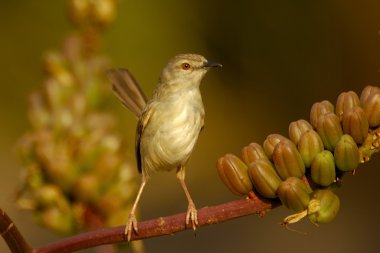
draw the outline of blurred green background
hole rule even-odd
[[[380,85],[380,0],[352,1],[335,0],[309,1],[200,1],[133,1],[121,0],[119,6],[117,19],[105,33],[103,52],[109,56],[113,66],[126,66],[133,72],[147,94],[151,94],[161,69],[170,57],[178,53],[192,52],[202,54],[208,58],[223,63],[223,69],[210,72],[201,86],[206,110],[206,125],[187,168],[187,181],[197,207],[217,204],[236,199],[217,178],[215,161],[226,152],[238,154],[243,146],[253,141],[261,143],[269,133],[287,134],[287,128],[290,121],[308,117],[312,103],[326,99],[334,103],[340,92],[351,90],[358,92],[367,84]],[[305,220],[291,227],[307,232],[306,236],[286,230],[278,224],[290,212],[284,208],[275,209],[263,219],[251,216],[197,230],[195,237],[191,231],[145,241],[147,252],[251,252],[302,252],[375,252],[378,247],[378,229],[380,225],[378,195],[380,156],[376,155],[371,162],[361,165],[355,176],[348,176],[339,194],[341,201],[341,211],[333,223],[317,227]],[[65,0],[18,1],[0,1],[0,30],[2,34],[0,42],[0,114],[1,118],[0,131],[0,205],[12,218],[30,243],[36,247],[60,238],[35,224],[30,213],[18,210],[15,204],[15,191],[19,181],[20,164],[14,153],[15,143],[28,128],[27,111],[27,95],[40,87],[44,78],[40,59],[47,49],[58,48],[64,36],[73,29],[66,16]],[[144,193],[140,206],[143,220],[186,211],[186,199],[173,173],[161,173],[153,178]],[[125,157],[132,158],[136,119],[128,112],[120,109],[120,118],[130,141],[130,153]],[[0,252],[10,252],[2,241]]]

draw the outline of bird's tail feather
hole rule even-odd
[[[106,72],[108,77],[111,81],[113,90],[124,106],[137,116],[139,118],[141,114],[147,103],[147,99],[136,80],[128,70],[124,68],[118,68],[116,69],[108,69]]]

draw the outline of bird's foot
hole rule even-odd
[[[132,211],[129,215],[128,221],[126,225],[125,230],[124,232],[127,237],[128,242],[129,241],[131,240],[131,236],[133,231],[136,233],[138,232],[137,223],[137,221],[134,213]]]
[[[197,209],[196,208],[194,203],[190,202],[188,208],[186,216],[186,225],[189,225],[190,221],[192,227],[194,231],[198,225]]]

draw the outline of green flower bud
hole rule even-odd
[[[378,92],[373,92],[365,101],[363,105],[363,108],[366,116],[368,120],[370,128],[374,128],[380,126],[380,91],[376,91]]]
[[[337,99],[336,106],[336,113],[339,118],[341,118],[341,117],[346,110],[356,107],[356,106],[360,106],[360,103],[358,95],[355,92],[351,91],[347,91],[349,92],[344,92],[339,95]]]
[[[317,126],[317,131],[321,138],[326,149],[333,151],[335,147],[335,146],[340,139],[343,134],[343,133],[338,116],[333,113],[326,113],[319,118]]]
[[[248,171],[249,175],[254,186],[257,191],[263,196],[267,198],[277,198],[276,192],[279,186],[282,181],[276,172],[271,162],[267,159],[259,159],[254,162],[250,163]]]
[[[301,120],[294,121],[289,124],[289,136],[290,140],[294,142],[297,145],[303,133],[310,129],[313,129],[309,122],[303,119],[299,119]]]
[[[380,88],[379,88],[375,86],[371,86],[369,85],[365,87],[362,91],[360,98],[361,105],[364,105],[366,100],[367,100],[368,97],[374,93],[379,92],[380,90]]]
[[[355,169],[356,169],[359,164],[360,160],[360,156],[358,147],[353,139],[350,135],[343,135],[337,144],[334,151],[335,162],[338,169],[342,171],[351,171]]]
[[[308,206],[310,199],[310,195],[312,191],[310,187],[302,180],[296,177],[290,177],[282,182],[279,187],[277,193],[280,199],[282,204],[289,209],[293,210],[293,211],[297,212],[305,210]]]
[[[249,178],[247,170],[248,168],[246,164],[241,161],[238,157],[232,154],[227,154],[217,160],[217,169],[219,176],[225,185],[229,188],[231,192],[237,195],[245,195],[252,190],[252,184]]]
[[[303,162],[302,158],[296,147],[292,142],[288,141],[280,141],[275,148],[273,152],[273,156],[272,156],[275,166],[276,170],[280,176],[284,180],[290,177],[296,177],[300,178],[304,175],[305,171],[305,166]]]
[[[311,164],[311,177],[313,181],[314,182],[320,185],[324,186],[328,186],[334,182],[336,178],[335,166],[335,162],[333,154],[329,151],[325,150],[315,156],[315,157]]]
[[[51,207],[47,209],[42,211],[42,212],[37,214],[37,218],[39,221],[41,223],[48,228],[62,234],[69,234],[73,232],[74,230],[74,222],[73,217],[71,212],[63,211],[55,207]]]
[[[53,184],[44,184],[46,185],[42,185],[35,189],[35,199],[36,203],[40,208],[43,207],[45,208],[51,206],[57,205],[57,203],[61,200],[65,201],[65,198],[62,191],[61,191],[59,187]],[[62,208],[61,209],[68,207],[68,202],[67,205],[66,205]]]
[[[343,114],[342,120],[343,132],[352,136],[354,140],[357,144],[363,144],[368,134],[369,126],[369,124],[364,112],[364,110],[360,107],[357,107],[346,110]]]
[[[311,129],[312,130],[307,130],[301,137],[298,143],[298,149],[306,167],[310,167],[311,163],[316,155],[322,151],[324,150],[323,142],[318,134],[318,133]]]
[[[283,136],[279,134],[271,134],[269,135],[268,135],[263,144],[264,149],[265,153],[270,159],[272,158],[272,154],[277,144],[281,141],[289,141],[290,143],[290,140]]]
[[[310,221],[314,223],[319,224],[330,223],[336,216],[339,210],[340,206],[340,201],[337,195],[332,192],[331,190],[325,189],[319,189],[321,190],[316,190],[313,194],[311,203],[315,201],[319,202],[319,208],[317,208],[317,211],[312,212],[314,211],[309,212],[308,216]]]
[[[334,112],[334,107],[332,103],[326,100],[325,100],[321,102],[314,103],[311,109],[310,116],[310,122],[313,127],[316,128],[318,123],[319,117],[327,113]]]
[[[247,164],[249,164],[256,161],[260,159],[268,159],[263,149],[260,144],[254,143],[250,143],[249,145],[244,147],[241,152],[243,161]]]

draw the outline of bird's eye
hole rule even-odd
[[[191,67],[192,66],[188,63],[183,63],[181,66],[183,70],[189,70]]]

